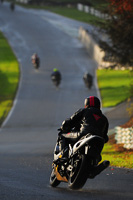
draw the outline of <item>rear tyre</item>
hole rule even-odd
[[[74,166],[71,172],[70,171],[70,175],[68,183],[68,187],[71,189],[79,189],[83,187],[86,182],[87,178],[87,171],[86,169],[87,159],[85,155],[81,155],[81,156],[80,160],[79,158],[77,158],[74,160],[72,161],[74,162],[73,166]]]
[[[60,84],[60,81],[53,81],[54,84],[57,88]]]
[[[53,167],[50,177],[50,185],[53,187],[55,187],[59,185],[61,183],[59,182],[61,181],[57,180],[54,170],[54,169]]]
[[[39,67],[39,66],[36,62],[34,65],[35,70],[36,69],[40,68]]]

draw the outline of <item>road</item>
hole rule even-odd
[[[57,135],[57,128],[61,126],[62,121],[68,117],[79,108],[83,106],[84,97],[91,95],[97,95],[96,80],[94,80],[95,83],[90,91],[86,89],[82,80],[83,75],[87,70],[94,76],[97,65],[95,61],[90,57],[78,39],[78,29],[81,25],[86,28],[93,29],[89,25],[65,18],[47,11],[29,10],[17,6],[13,13],[9,8],[9,4],[5,2],[0,7],[0,29],[8,39],[11,46],[20,64],[21,75],[20,82],[14,105],[12,109],[0,130],[0,200],[41,200],[46,199],[50,200],[57,199],[83,199],[98,200],[96,199],[109,200],[115,199],[124,200],[129,200],[133,198],[133,194],[132,190],[133,186],[132,180],[133,170],[113,168],[110,167],[93,180],[88,180],[82,190],[74,191],[68,189],[67,184],[63,183],[57,188],[51,188],[49,185],[49,179],[53,157],[53,150]],[[57,67],[61,72],[63,78],[59,89],[57,90],[51,82],[50,77],[53,68]],[[31,63],[31,55],[36,51],[41,59],[41,66],[38,71],[34,70]]]

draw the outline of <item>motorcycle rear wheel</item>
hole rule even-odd
[[[76,160],[74,160],[75,165],[71,172],[70,171],[70,175],[68,183],[68,187],[71,189],[79,189],[83,187],[87,180],[87,171],[86,169],[87,159],[85,155],[81,155],[81,158]]]
[[[38,69],[39,67],[39,65],[35,63],[34,66],[35,69]]]
[[[60,84],[60,81],[55,81],[54,79],[53,83],[57,88]]]
[[[59,185],[61,183],[59,182],[61,181],[57,180],[54,170],[54,169],[53,167],[50,177],[50,185],[53,187],[55,187]]]

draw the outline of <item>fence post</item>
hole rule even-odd
[[[77,7],[79,11],[83,11],[83,5],[79,3],[78,5],[77,3]]]

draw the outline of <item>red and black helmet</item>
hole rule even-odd
[[[91,96],[86,98],[84,104],[86,109],[86,107],[93,107],[101,109],[100,108],[100,104],[101,104],[99,99],[98,98],[94,96]]]

